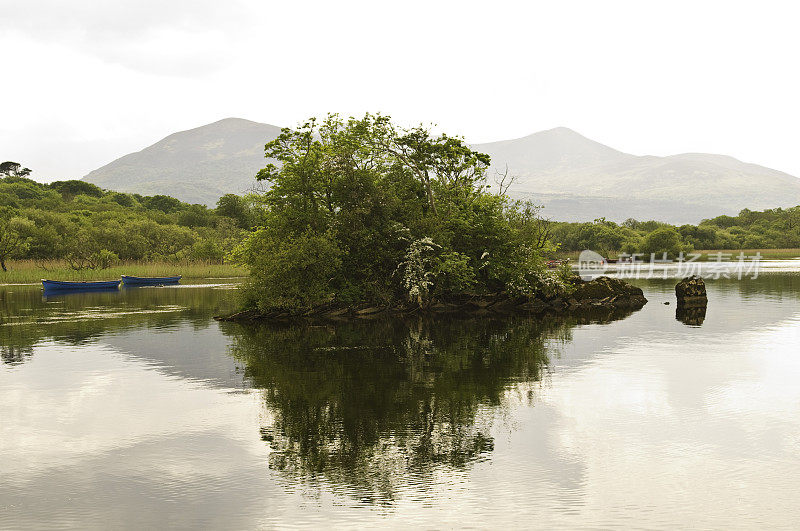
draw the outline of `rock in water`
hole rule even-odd
[[[690,277],[685,278],[678,283],[675,288],[678,306],[685,308],[706,306],[708,301],[704,280],[700,277],[695,275]]]
[[[592,280],[579,283],[572,294],[571,300],[575,301],[577,307],[596,306],[605,306],[611,308],[619,308],[638,309],[648,303],[641,289],[619,279],[603,276]]]

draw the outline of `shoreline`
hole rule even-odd
[[[304,310],[294,310],[279,308],[264,311],[252,309],[241,310],[231,314],[215,316],[214,320],[230,322],[259,322],[304,320],[343,321],[369,319],[387,316],[440,315],[480,316],[518,314],[545,314],[564,315],[597,312],[634,311],[640,309],[648,302],[641,288],[619,279],[603,276],[587,282],[575,277],[575,291],[547,298],[540,296],[512,296],[502,293],[484,295],[472,294],[461,294],[438,300],[422,307],[408,303],[381,306],[366,303],[354,305],[328,303]]]
[[[754,249],[707,249],[690,251],[693,253],[702,254],[698,261],[703,262],[713,261],[718,253],[729,254],[734,257],[738,257],[739,253],[743,253],[748,257],[753,256],[757,253],[760,253],[761,260],[795,260],[800,259],[800,248]],[[556,253],[555,259],[568,259],[572,261],[577,261],[581,251],[568,251],[570,252]],[[614,259],[619,253],[617,252],[610,252],[606,258]],[[649,260],[642,260],[641,263],[650,263]]]

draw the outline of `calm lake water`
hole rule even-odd
[[[149,288],[43,299],[37,286],[2,286],[0,295],[0,528],[87,528],[204,527],[242,529],[276,526],[515,527],[759,528],[800,526],[800,277],[796,262],[753,280],[709,282],[709,311],[677,321],[672,279],[639,282],[651,302],[634,314],[583,319],[386,320],[328,326],[246,326],[212,321],[212,316],[232,307],[232,290],[224,285]]]

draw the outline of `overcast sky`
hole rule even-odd
[[[5,74],[1,84],[0,160],[14,160],[32,168],[38,180],[78,178],[122,155],[139,150],[172,133],[232,116],[283,126],[332,111],[348,115],[378,110],[405,124],[431,122],[472,142],[510,139],[557,126],[567,126],[595,140],[630,153],[662,155],[694,151],[720,153],[800,175],[800,86],[798,12],[793,2],[665,1],[436,2],[262,1],[209,0],[171,1],[0,0],[0,56]]]

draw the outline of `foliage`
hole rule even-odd
[[[800,247],[800,206],[786,209],[778,208],[759,212],[745,209],[736,216],[725,215],[703,221],[697,225],[674,226],[654,221],[638,221],[630,218],[620,225],[602,219],[589,223],[553,223],[551,237],[560,243],[561,250],[566,251],[594,250],[608,256],[621,252],[629,254],[641,253],[648,257],[651,252],[660,256],[664,251],[671,255],[694,249],[712,250],[719,249],[776,249]]]
[[[331,290],[331,278],[337,274],[341,264],[341,251],[330,234],[308,231],[296,235],[290,240],[284,238],[267,228],[262,228],[252,234],[237,251],[241,259],[250,265],[251,276],[249,285],[253,303],[262,310],[272,306],[307,308],[330,300],[334,294]],[[265,305],[263,301],[269,301],[269,305]]]
[[[21,170],[10,168],[0,180],[0,266],[10,259],[66,260],[77,270],[111,267],[117,260],[177,260],[192,259],[221,262],[229,251],[244,238],[245,229],[240,219],[234,219],[202,205],[190,205],[168,196],[145,196],[106,191],[84,181],[61,181],[45,184],[26,178]],[[260,208],[251,198],[237,198],[241,210],[256,220]]]
[[[6,208],[0,208],[0,267],[4,272],[7,271],[6,261],[10,258],[22,255],[28,249],[32,229],[32,225],[29,220],[14,215],[13,210]]]
[[[232,219],[241,229],[249,229],[255,226],[258,215],[258,211],[251,199],[233,194],[224,194],[218,201],[215,211],[217,215],[226,217]]]
[[[504,290],[522,267],[546,275],[542,253],[555,248],[548,241],[548,227],[532,204],[512,202],[502,194],[490,194],[485,176],[490,157],[474,151],[459,138],[435,134],[422,127],[401,129],[384,116],[368,114],[360,119],[344,119],[332,114],[322,121],[312,119],[294,130],[284,129],[275,141],[266,144],[265,155],[278,163],[266,165],[257,175],[271,186],[255,200],[265,208],[260,226],[233,255],[250,268],[253,279],[248,290],[249,304],[263,309],[276,306],[294,308],[325,301],[389,304],[408,300],[422,306],[467,290],[494,291]],[[315,255],[321,251],[332,260],[323,272],[315,270]],[[217,211],[237,217],[235,201],[220,202]],[[303,264],[311,271],[308,277],[295,273],[293,264]],[[305,244],[318,241],[320,248]]]
[[[83,195],[95,197],[103,197],[103,191],[96,185],[84,181],[76,180],[70,180],[68,181],[57,181],[50,183],[50,188],[59,192],[65,197],[73,197],[77,195]]]
[[[204,239],[194,243],[188,253],[190,258],[198,260],[213,262],[218,262],[224,260],[225,252],[218,242],[208,239]]]
[[[66,258],[71,268],[76,270],[91,269],[97,269],[102,270],[107,269],[119,262],[119,258],[116,254],[106,249],[101,249],[94,251],[89,250],[81,252],[76,249],[68,254]]]
[[[0,177],[27,177],[32,171],[28,168],[24,168],[18,163],[10,161],[6,161],[0,164]]]
[[[661,227],[647,234],[642,243],[642,252],[646,255],[654,255],[658,257],[665,255],[670,258],[674,258],[680,253],[685,250],[681,242],[681,235],[674,227]]]
[[[155,196],[142,198],[142,202],[148,209],[159,210],[165,213],[169,213],[174,212],[180,209],[181,203],[178,199],[164,195],[153,195]]]
[[[475,286],[477,281],[475,269],[470,264],[470,259],[467,255],[454,251],[445,251],[439,253],[434,262],[433,267],[433,275],[436,280],[436,285],[441,293],[456,293],[465,291]]]

